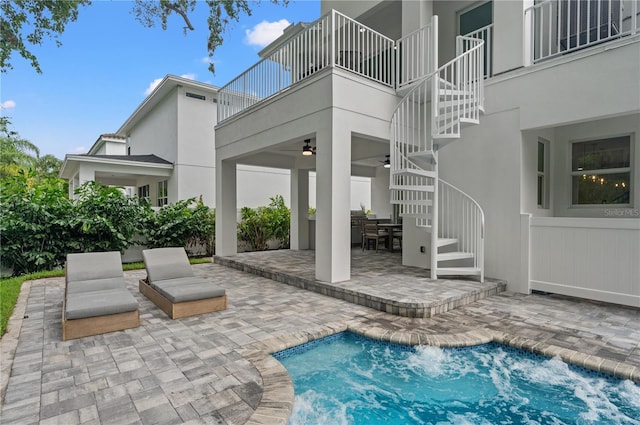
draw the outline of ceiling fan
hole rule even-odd
[[[316,146],[312,147],[310,144],[311,140],[309,139],[305,139],[304,141],[305,145],[303,146],[302,155],[305,156],[311,156],[316,154]]]
[[[384,168],[389,168],[391,167],[390,160],[390,155],[388,154],[386,155],[385,156],[385,160],[383,161],[377,161],[381,163],[382,163]]]
[[[309,156],[316,155],[316,147],[310,145],[311,141],[311,139],[304,139],[304,144],[302,148],[302,155],[305,156]],[[293,150],[294,149],[286,149],[280,151],[285,152],[301,152],[297,149]]]

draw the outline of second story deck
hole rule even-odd
[[[260,61],[220,89],[218,99],[218,124],[229,118],[288,89],[295,84],[308,79],[327,68],[339,68],[381,85],[404,91],[414,83],[434,72],[438,67],[438,50],[447,51],[446,44],[454,42],[446,37],[438,41],[437,16],[433,16],[429,24],[398,39],[394,40],[370,27],[335,10],[331,10],[313,23],[298,25],[279,43],[274,43]],[[505,13],[491,12],[487,21],[462,35],[481,39],[485,42],[484,71],[486,78],[494,75],[494,51],[501,48],[503,40],[523,34],[521,49],[507,53],[522,58],[510,61],[509,70],[519,60],[521,66],[530,66],[595,46],[640,34],[640,0],[545,0],[525,9],[521,7],[518,22],[510,27],[496,20]],[[443,10],[438,1],[434,3],[434,13]],[[496,1],[495,8],[504,7]],[[452,23],[448,20],[442,26],[446,26]],[[496,68],[497,73],[506,71]]]

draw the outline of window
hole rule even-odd
[[[492,2],[490,1],[479,6],[461,13],[459,17],[459,35],[465,35],[476,31],[479,29],[492,24],[492,14],[493,16]]]
[[[162,207],[168,204],[168,183],[167,179],[162,181],[158,182],[158,188],[157,205],[158,207]]]
[[[539,139],[537,146],[538,149],[537,154],[537,204],[539,208],[545,209],[549,208],[549,186],[550,188],[549,179],[549,150],[548,146],[549,142],[543,139]]]
[[[580,142],[572,142],[571,147],[572,202],[573,206],[584,205],[609,204],[630,204],[631,182],[631,135]]]
[[[143,186],[138,187],[138,198],[140,202],[149,202],[149,197],[150,187],[148,184]]]

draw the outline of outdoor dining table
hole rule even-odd
[[[389,234],[389,243],[390,251],[393,252],[393,237],[395,232],[402,232],[402,224],[388,223],[379,223],[378,228],[385,230],[387,230]]]

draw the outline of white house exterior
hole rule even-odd
[[[168,74],[114,134],[102,134],[86,155],[66,155],[60,176],[69,180],[70,196],[74,196],[74,190],[85,181],[98,181],[104,184],[126,187],[130,195],[148,198],[152,206],[158,207],[184,199],[201,197],[205,205],[215,206],[215,127],[217,120],[217,87]],[[281,195],[289,202],[289,171],[285,170],[247,165],[237,169],[239,207],[247,206],[252,207],[268,204],[270,196]],[[370,205],[370,180],[353,178],[352,183],[357,194],[352,201],[355,209],[361,204]],[[310,206],[315,204],[315,199],[312,195]]]
[[[217,255],[235,254],[236,236],[230,225],[237,205],[235,171],[242,163],[290,169],[292,206],[291,248],[308,249],[308,171],[317,172],[316,278],[330,283],[350,279],[349,208],[351,175],[372,177],[372,205],[384,215],[397,211],[404,218],[403,264],[430,268],[432,277],[466,274],[506,279],[510,290],[526,293],[534,289],[640,307],[640,148],[636,137],[640,132],[640,8],[637,0],[455,1],[327,1],[322,1],[322,17],[314,23],[297,26],[263,51],[263,60],[220,89],[216,139]],[[290,156],[284,150],[301,150],[308,138],[316,149],[314,157]],[[378,166],[390,154],[391,169]]]

